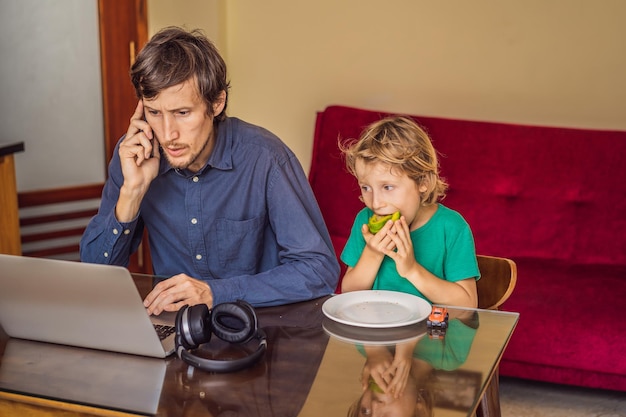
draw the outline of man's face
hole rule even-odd
[[[197,91],[196,83],[193,79],[165,89],[152,99],[143,99],[146,120],[151,127],[168,161],[174,168],[185,169],[196,172],[204,166],[210,155],[214,143],[213,114],[218,114],[222,111],[224,102],[223,100],[214,105],[213,111],[208,111],[206,104]]]

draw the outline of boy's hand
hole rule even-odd
[[[393,361],[393,357],[392,355],[385,346],[366,346],[364,348],[366,352],[366,362],[362,370],[361,381],[363,391],[369,387],[369,379],[371,378],[382,391],[386,392],[393,376],[388,375],[387,371],[390,367]]]
[[[416,340],[397,344],[393,361],[391,365],[386,372],[391,379],[389,386],[389,391],[395,398],[399,398],[404,393],[413,362],[413,352],[418,340]]]
[[[390,239],[394,248],[392,249],[385,248],[384,254],[395,260],[396,268],[400,276],[407,277],[412,270],[417,266],[417,262],[415,258],[413,246],[408,225],[404,216],[402,216],[399,220],[394,223],[394,227],[388,232],[386,237]]]
[[[395,222],[390,220],[375,234],[371,233],[368,225],[364,224],[362,227],[362,233],[368,248],[377,253],[383,255],[387,253],[387,251],[393,251],[396,246],[390,235],[394,233],[393,231]]]

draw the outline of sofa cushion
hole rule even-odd
[[[515,377],[607,389],[626,391],[626,321],[622,316],[626,299],[626,266],[577,265],[556,261],[517,258],[518,277],[516,289],[500,309],[520,312],[520,319],[504,355],[500,368],[501,374]]]

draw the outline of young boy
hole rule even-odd
[[[439,166],[436,152],[427,133],[409,117],[390,117],[374,123],[367,128],[358,140],[342,146],[348,169],[357,179],[361,192],[361,199],[367,206],[357,214],[350,236],[340,258],[348,267],[342,282],[342,292],[368,289],[393,290],[415,294],[433,303],[470,307],[477,307],[476,281],[479,277],[473,237],[469,226],[461,215],[437,202],[446,195],[447,185],[439,175]],[[373,215],[382,217],[400,212],[399,221],[388,220],[379,231],[371,232],[368,223]]]

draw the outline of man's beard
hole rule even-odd
[[[199,157],[207,147],[210,141],[209,138],[207,138],[200,149],[195,153],[191,154],[186,161],[176,161],[172,160],[170,156],[165,149],[163,152],[167,160],[172,167],[176,169],[182,170],[186,169],[194,163],[196,162]],[[162,148],[166,148],[173,143],[171,142],[167,142],[161,145]],[[188,149],[190,148],[187,145],[182,147]]]

